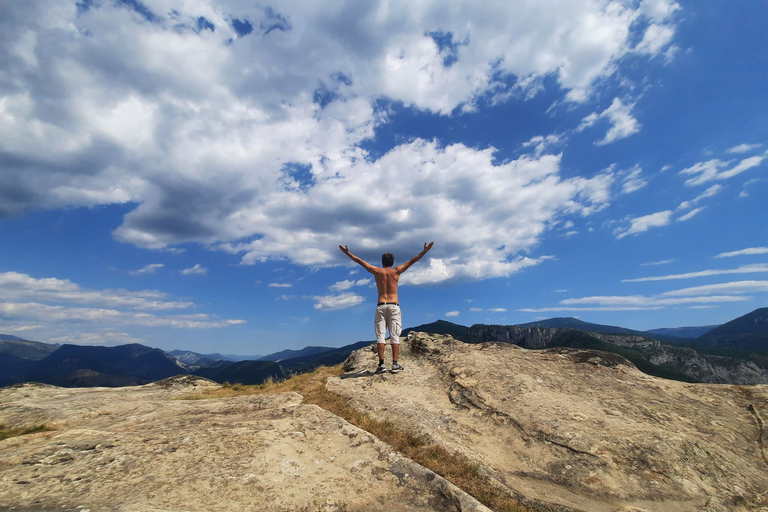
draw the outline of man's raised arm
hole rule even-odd
[[[367,262],[356,256],[351,253],[346,245],[339,245],[340,250],[348,256],[354,261],[364,267],[369,272],[373,273],[376,267],[375,267]]]
[[[405,272],[408,268],[423,257],[433,246],[434,242],[426,243],[425,242],[423,251],[416,255],[405,263],[395,268],[398,274]]]

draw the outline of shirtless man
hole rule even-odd
[[[434,242],[424,243],[424,250],[405,263],[393,268],[394,257],[390,252],[382,255],[382,268],[376,267],[356,256],[351,253],[347,246],[338,246],[341,250],[354,261],[362,266],[375,277],[378,293],[378,302],[376,310],[374,324],[378,350],[379,362],[376,373],[387,371],[384,366],[385,340],[386,329],[389,329],[393,355],[392,373],[396,373],[404,369],[398,362],[400,335],[402,328],[398,294],[398,284],[400,275],[421,258],[430,250]]]

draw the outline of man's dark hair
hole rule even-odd
[[[383,267],[391,267],[394,263],[394,257],[392,253],[387,252],[382,255],[382,263]]]

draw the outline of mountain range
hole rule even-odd
[[[762,308],[719,326],[692,327],[638,331],[616,326],[589,323],[573,318],[558,318],[511,326],[478,324],[468,327],[442,320],[404,330],[403,337],[412,331],[451,335],[455,339],[470,343],[493,341],[511,343],[532,349],[555,347],[589,348],[616,353],[628,359],[645,373],[685,381],[745,384],[768,383],[768,308]],[[313,346],[235,361],[222,354],[203,354],[181,350],[168,352],[138,344],[108,347],[48,344],[0,334],[0,386],[30,381],[66,386],[117,386],[143,384],[178,374],[194,374],[220,382],[256,384],[268,379],[283,379],[293,374],[306,372],[323,365],[342,363],[352,352],[373,342],[363,341],[337,348]]]

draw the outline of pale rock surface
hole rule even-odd
[[[377,359],[371,348],[358,350],[345,363],[345,375],[327,380],[326,387],[350,399],[354,406],[376,418],[389,420],[399,427],[428,437],[448,449],[468,456],[501,489],[539,510],[628,511],[768,511],[768,434],[765,423],[768,418],[768,385],[743,386],[684,383],[647,376],[618,355],[598,351],[567,349],[529,350],[505,343],[464,344],[444,335],[412,333],[402,342],[400,361],[406,368],[402,373],[373,375]]]
[[[15,437],[0,441],[0,510],[45,511],[110,511],[133,512],[186,511],[346,511],[399,511],[410,512],[440,510],[483,512],[489,510],[434,473],[405,458],[367,432],[318,407],[302,403],[302,395],[293,393],[201,400],[172,400],[218,384],[187,375],[140,387],[75,389],[31,384],[0,389],[0,422],[12,427],[29,426],[44,423],[57,430]]]

